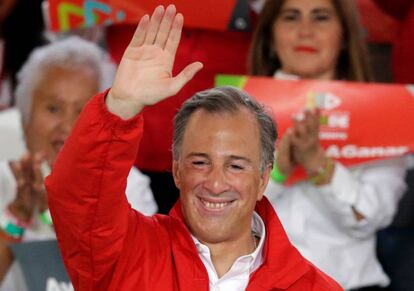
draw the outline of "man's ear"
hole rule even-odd
[[[177,160],[173,160],[172,170],[173,176],[174,181],[177,188],[180,189],[181,180],[179,168],[179,162]]]
[[[272,165],[268,165],[264,170],[261,176],[260,182],[258,195],[257,197],[257,201],[263,200],[262,199],[264,195],[264,192],[267,186],[270,176],[271,171],[272,169]]]

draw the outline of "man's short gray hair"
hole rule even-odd
[[[263,172],[266,167],[273,164],[274,158],[275,143],[277,138],[277,132],[275,123],[271,116],[266,110],[264,106],[259,103],[246,93],[234,87],[227,86],[211,89],[200,92],[196,94],[185,102],[174,118],[173,154],[174,161],[179,159],[185,130],[191,115],[199,109],[203,109],[210,113],[218,113],[223,112],[232,113],[236,113],[242,108],[246,108],[255,116],[259,126],[261,149],[261,171]]]
[[[115,65],[110,62],[108,57],[103,50],[93,43],[76,36],[72,36],[62,40],[54,42],[38,48],[33,51],[24,65],[17,75],[18,82],[15,93],[16,101],[16,105],[22,114],[23,122],[25,122],[29,119],[34,91],[44,75],[52,68],[58,68],[78,70],[84,68],[91,71],[96,77],[99,83],[99,90],[101,91],[110,86],[114,76],[115,70]]]

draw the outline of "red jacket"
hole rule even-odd
[[[159,215],[146,217],[131,208],[124,195],[126,180],[129,170],[135,159],[135,154],[143,132],[143,119],[140,115],[128,121],[123,121],[106,110],[103,93],[92,99],[83,111],[73,132],[66,142],[46,183],[49,199],[49,204],[63,258],[71,279],[76,290],[149,290],[153,291],[160,290],[209,290],[208,274],[198,254],[197,250],[183,219],[179,201],[169,216]],[[314,290],[322,291],[342,290],[335,282],[304,259],[290,243],[270,203],[265,198],[256,206],[256,211],[262,218],[265,224],[267,234],[264,246],[264,261],[261,267],[251,276],[247,290],[295,290],[299,291]]]

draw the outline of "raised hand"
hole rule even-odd
[[[318,170],[325,161],[325,156],[324,151],[319,142],[319,121],[320,115],[318,110],[312,111],[306,110],[300,118],[295,118],[294,121],[293,132],[291,139],[293,146],[293,155],[296,162],[304,167],[308,174],[313,173]]]
[[[281,173],[288,176],[294,169],[296,165],[296,163],[293,156],[293,148],[292,141],[293,129],[289,128],[279,141],[277,147],[277,152],[276,159],[277,167]]]
[[[150,18],[147,14],[140,21],[130,43],[125,51],[117,72],[114,83],[107,97],[106,102],[109,111],[125,119],[131,118],[143,109],[144,106],[151,105],[176,94],[202,67],[201,62],[195,62],[189,65],[180,72],[177,76],[173,77],[172,72],[177,48],[180,41],[181,33],[183,25],[183,14],[177,13],[174,5],[170,5],[165,10],[163,6],[157,7]]]
[[[33,155],[27,154],[17,161],[10,162],[10,166],[17,183],[17,195],[15,199],[9,206],[9,210],[19,219],[23,221],[29,221],[31,218],[36,207],[42,210],[47,208],[46,192],[43,186],[43,177],[40,168],[44,158],[42,154],[37,154]]]

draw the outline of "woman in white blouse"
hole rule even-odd
[[[275,168],[266,193],[277,211],[290,239],[306,258],[334,278],[347,290],[360,290],[366,288],[378,288],[390,284],[376,257],[375,250],[376,231],[389,224],[396,210],[397,203],[405,189],[404,177],[406,168],[404,158],[394,159],[367,164],[352,168],[348,168],[328,157],[319,143],[319,111],[304,111],[302,118],[295,119],[278,144]],[[265,5],[259,18],[253,41],[250,60],[250,74],[255,75],[272,76],[281,79],[345,80],[367,82],[371,80],[364,43],[361,38],[354,1],[346,0],[268,0]],[[307,173],[308,180],[286,187],[281,182],[285,176],[289,175],[297,165],[303,166]]]

